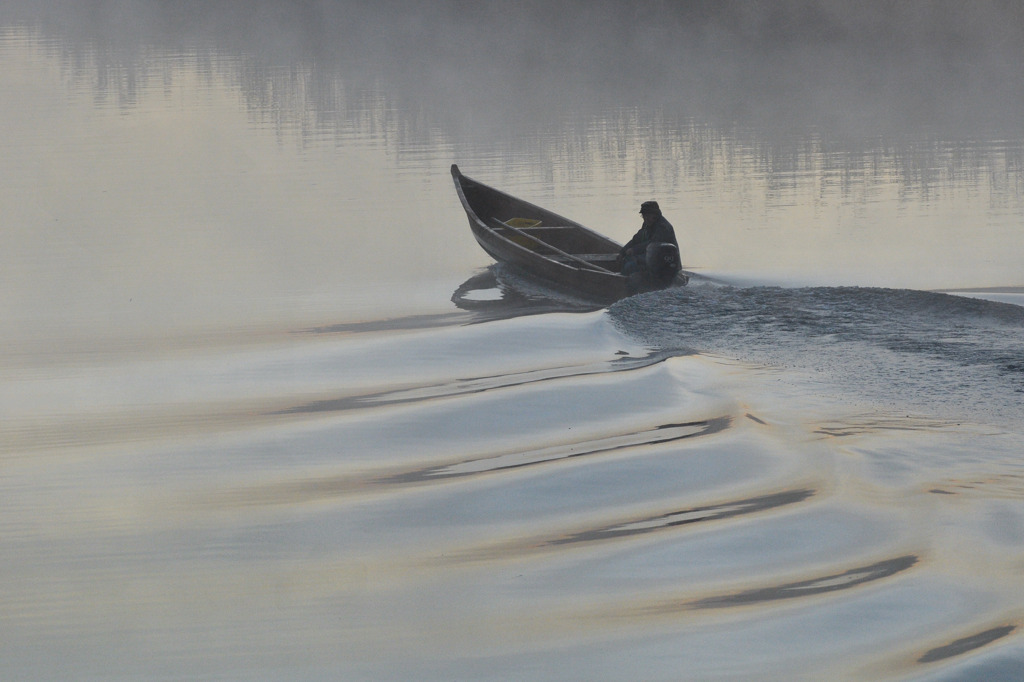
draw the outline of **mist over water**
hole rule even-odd
[[[1017,680],[1024,675],[1019,567],[1024,526],[1024,299],[1024,14],[1015,2],[529,2],[44,0],[0,3],[0,201],[6,246],[0,258],[0,677],[16,679],[784,679]],[[657,198],[678,234],[691,285],[629,298],[601,310],[492,262],[473,241],[447,169],[454,162],[468,175],[625,241],[638,228],[638,203]]]
[[[635,228],[635,204],[657,195],[682,236],[686,266],[757,281],[944,289],[1019,286],[1022,145],[1019,11],[1013,3],[935,3],[921,9],[888,2],[852,10],[839,3],[706,4],[588,3],[464,4],[276,3],[46,2],[3,6],[6,52],[18,66],[18,108],[8,108],[13,140],[6,165],[7,203],[17,207],[18,251],[6,271],[6,313],[28,331],[41,313],[24,291],[69,298],[63,321],[45,321],[37,338],[76,322],[76,335],[102,335],[92,323],[101,317],[132,332],[282,321],[316,324],[332,312],[344,318],[361,297],[367,310],[415,313],[406,296],[390,296],[386,281],[441,279],[440,290],[453,288],[468,264],[486,265],[473,244],[438,230],[460,220],[441,167],[451,163],[625,241]],[[39,279],[39,262],[60,262],[61,276]],[[13,112],[48,111],[40,129]],[[41,161],[58,150],[68,150],[58,171]],[[359,233],[381,223],[391,227],[376,230],[369,247]],[[113,160],[107,172],[95,173],[96,155]],[[362,257],[339,266],[339,255],[358,250]],[[146,163],[146,159],[176,158],[176,164]],[[224,210],[224,196],[245,210]],[[76,256],[95,252],[90,268]],[[42,83],[65,94],[44,96]]]

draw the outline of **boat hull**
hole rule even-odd
[[[457,166],[453,165],[451,171],[458,195],[466,213],[471,231],[479,244],[491,257],[545,283],[583,298],[605,302],[612,302],[638,292],[628,279],[618,272],[617,254],[621,248],[620,244],[571,220],[462,175]],[[536,227],[513,227],[532,224],[537,223]]]

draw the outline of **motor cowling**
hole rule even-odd
[[[681,262],[678,247],[672,243],[657,242],[648,245],[646,252],[646,262],[648,275],[655,284],[666,285],[681,271]]]

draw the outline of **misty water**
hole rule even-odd
[[[93,2],[0,3],[0,226],[0,676],[4,679],[201,679],[1018,680],[1024,677],[1024,20],[1014,3],[866,3],[853,12],[833,2],[729,3]],[[639,228],[638,204],[655,198],[677,230],[690,286],[630,297],[605,308],[554,291],[490,260],[474,241],[448,171],[453,162],[466,174],[625,241]]]

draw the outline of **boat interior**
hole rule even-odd
[[[542,208],[532,205],[479,184],[463,176],[459,176],[460,185],[467,201],[476,217],[495,233],[547,259],[604,273],[618,273],[620,268],[617,259],[620,246],[613,241]]]
[[[545,225],[539,220],[513,217],[505,220],[492,218],[490,227],[498,234],[549,259],[572,265],[588,266],[593,269],[618,273],[619,267],[617,262],[618,248],[614,243],[600,238],[577,226]]]

